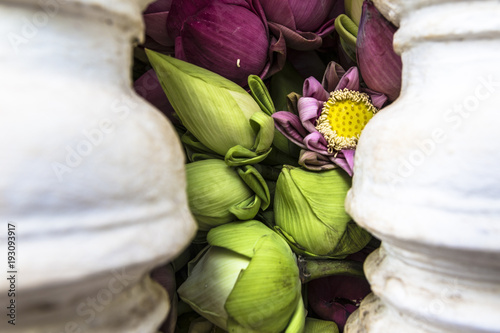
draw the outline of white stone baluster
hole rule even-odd
[[[144,333],[155,332],[169,309],[167,294],[147,276],[151,269],[174,258],[185,248],[194,236],[196,225],[188,209],[185,191],[184,159],[180,143],[171,125],[161,113],[137,96],[131,88],[132,43],[142,38],[143,28],[141,12],[149,0],[0,0],[0,253],[2,273],[0,280],[0,331],[31,333],[90,332],[94,333],[125,332]],[[15,226],[15,264],[7,267],[8,223]],[[15,327],[8,322],[11,301],[15,301]],[[12,280],[5,279],[13,274],[15,295],[8,295]]]
[[[377,7],[399,27],[394,43],[403,60],[403,87],[399,99],[375,116],[364,130],[356,154],[353,184],[345,207],[357,222],[382,240],[382,247],[368,258],[364,268],[374,292],[349,319],[346,332],[405,332],[500,332],[500,43],[500,1],[390,0],[373,0]]]

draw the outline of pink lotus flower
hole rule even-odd
[[[360,87],[359,73],[357,67],[351,67],[347,72],[338,64],[331,62],[328,66],[321,83],[312,77],[305,80],[303,87],[303,96],[298,99],[292,112],[286,111],[280,111],[273,114],[276,128],[286,137],[302,149],[299,159],[299,164],[310,170],[326,170],[341,167],[352,177],[355,149],[361,132],[366,124],[377,111],[385,104],[387,97],[380,93]]]
[[[242,86],[246,86],[249,74],[257,75],[263,78],[272,74],[283,67],[286,54],[285,43],[284,39],[278,40],[270,35],[266,18],[259,0],[226,0],[222,1],[208,0],[173,0],[167,23],[168,35],[175,39],[175,57],[179,59],[199,66],[214,72]]]

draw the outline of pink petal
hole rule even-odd
[[[330,157],[331,161],[336,164],[343,169],[351,176],[353,175],[354,159],[355,150],[342,150],[335,156]]]
[[[290,112],[286,111],[279,111],[272,114],[272,118],[274,119],[275,123],[275,127],[287,138],[292,142],[301,148],[305,148],[303,141],[307,134],[307,132],[302,125],[298,117],[294,114]]]
[[[323,102],[319,101],[315,98],[311,97],[300,97],[297,103],[298,113],[302,124],[305,129],[309,132],[316,132],[315,124],[316,126],[316,121],[320,114],[322,108]]]
[[[324,155],[329,155],[327,147],[327,143],[325,139],[322,134],[317,131],[311,133],[304,138],[304,143],[308,150],[314,151]]]
[[[304,81],[303,88],[303,97],[311,97],[323,102],[327,101],[329,97],[329,92],[325,90],[325,89],[317,79],[311,76]]]
[[[357,67],[351,67],[344,75],[340,80],[340,81],[335,89],[336,90],[341,90],[345,88],[355,91],[359,91],[360,87],[359,74]]]
[[[366,88],[361,89],[361,90],[369,95],[372,103],[375,107],[379,109],[383,107],[386,102],[387,102],[388,98],[385,94]]]

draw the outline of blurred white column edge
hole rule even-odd
[[[188,209],[185,190],[184,157],[180,143],[171,125],[163,115],[133,92],[131,79],[132,45],[143,38],[142,13],[149,0],[0,0],[0,226],[0,254],[5,277],[0,278],[1,331],[53,333],[70,332],[155,332],[169,310],[167,294],[147,275],[151,269],[175,258],[191,242],[197,226]]]
[[[500,3],[495,1],[399,0],[374,0],[375,4],[387,18],[399,26],[394,42],[395,50],[403,56],[403,83],[401,95],[392,105],[380,111],[365,128],[356,151],[353,185],[346,202],[346,209],[358,223],[382,241],[382,246],[366,260],[365,271],[373,292],[349,319],[345,332],[500,332],[500,173],[500,133],[498,129],[500,97]]]

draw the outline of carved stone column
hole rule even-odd
[[[360,309],[350,317],[346,332],[500,332],[500,166],[500,3],[495,1],[395,0],[374,0],[376,6],[399,27],[394,44],[403,61],[403,86],[400,98],[373,118],[363,132],[356,154],[353,184],[346,205],[348,211],[358,223],[383,241],[381,248],[369,257],[364,266],[374,294],[362,302]]]
[[[167,294],[147,276],[152,268],[177,256],[191,242],[196,226],[188,210],[185,191],[184,156],[173,128],[163,115],[136,95],[131,88],[132,43],[142,38],[143,28],[141,13],[148,0],[0,0],[0,251],[2,274],[0,285],[1,331],[49,333],[76,332],[108,333],[113,332],[155,332],[169,309]],[[12,260],[7,261],[8,246],[14,246]],[[14,232],[13,239],[8,237],[9,224]],[[15,326],[7,322],[14,312]],[[7,308],[15,302],[15,311]]]

